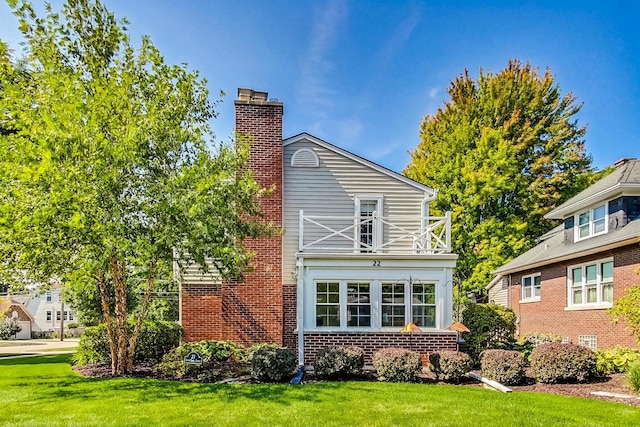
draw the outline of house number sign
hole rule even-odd
[[[373,266],[375,267],[379,267],[381,265],[380,260],[373,260]]]

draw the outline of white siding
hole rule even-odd
[[[488,290],[488,296],[489,302],[506,307],[508,307],[508,278],[504,277],[497,283],[493,287]]]
[[[413,219],[400,224],[412,229],[420,228],[421,205],[426,193],[419,189],[379,171],[306,140],[301,140],[284,147],[283,159],[284,189],[283,226],[285,231],[283,239],[283,280],[287,283],[296,283],[291,274],[295,268],[295,254],[298,250],[299,210],[304,210],[305,215],[317,215],[353,217],[355,197],[359,195],[383,196],[383,215],[393,223],[402,223],[397,218],[409,216]],[[301,148],[312,149],[320,159],[318,168],[291,168],[291,155]],[[383,241],[388,241],[397,237],[401,232],[384,227]],[[408,240],[399,242],[396,246],[410,251],[412,243]],[[335,238],[333,242],[323,242],[324,246],[338,244]],[[352,224],[353,220],[344,223],[344,228]],[[312,231],[309,226],[305,231],[305,236]],[[342,241],[340,245],[350,244],[353,248],[353,243]],[[322,233],[318,229],[318,237]]]

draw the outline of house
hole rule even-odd
[[[635,347],[636,341],[625,328],[625,323],[613,324],[607,310],[629,288],[640,283],[640,276],[633,271],[640,265],[640,161],[633,159],[623,159],[615,163],[616,170],[547,214],[545,218],[563,220],[562,224],[542,236],[538,245],[498,269],[496,278],[487,286],[490,301],[512,308],[517,314],[519,335],[534,332],[552,333],[570,341],[595,349],[612,347],[616,345]]]
[[[20,327],[20,331],[16,334],[15,339],[30,339],[31,337],[32,326],[35,320],[24,305],[18,301],[10,298],[0,298],[0,319],[5,318],[10,318]]]
[[[14,296],[13,299],[19,302],[26,307],[33,319],[32,332],[44,332],[59,331],[62,322],[64,322],[64,327],[77,320],[77,315],[75,309],[63,303],[61,296],[61,291],[58,284],[53,284],[50,289],[43,292]]]
[[[254,172],[256,181],[265,187],[274,186],[275,190],[261,204],[267,220],[283,229],[283,235],[244,242],[248,249],[256,253],[251,271],[246,274],[242,283],[222,283],[214,276],[204,274],[194,266],[188,267],[181,280],[180,303],[180,321],[185,330],[187,340],[228,339],[241,343],[272,342],[296,349],[301,363],[309,365],[320,348],[333,345],[356,345],[364,348],[368,362],[376,349],[389,346],[411,348],[424,354],[439,349],[456,349],[456,334],[448,329],[452,321],[452,272],[458,256],[450,252],[450,216],[429,217],[429,204],[437,195],[437,191],[304,132],[283,140],[282,133],[283,103],[268,99],[268,93],[239,88],[235,107],[237,132],[248,135],[253,139],[248,167]],[[399,331],[412,321],[422,332],[406,334]]]

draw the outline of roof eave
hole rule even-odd
[[[581,210],[582,209],[592,205],[599,201],[608,199],[627,190],[640,190],[640,183],[616,183],[616,184],[590,196],[579,200],[570,204],[564,204],[551,211],[543,216],[547,219],[559,219],[561,220]]]

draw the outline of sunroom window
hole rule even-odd
[[[569,305],[574,306],[585,306],[601,304],[608,304],[613,302],[613,260],[604,260],[571,267],[568,270]]]
[[[317,283],[316,304],[316,326],[340,326],[340,303],[339,282],[322,282]]]
[[[578,214],[577,217],[577,240],[582,239],[597,235],[606,232],[606,205],[604,204]]]
[[[414,324],[420,327],[435,327],[436,316],[435,297],[435,284],[413,284],[413,304],[413,316],[412,320]]]

